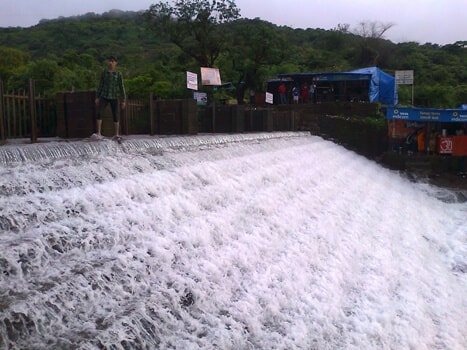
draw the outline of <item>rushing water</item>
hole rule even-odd
[[[306,134],[276,133],[264,134],[127,139],[121,146],[110,141],[10,146],[0,147],[0,349],[457,349],[467,348],[467,287],[466,270],[467,203],[447,203],[438,199],[439,188],[411,183],[399,175],[330,142]]]

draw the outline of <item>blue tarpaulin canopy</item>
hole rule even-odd
[[[351,71],[348,73],[371,74],[371,77],[369,91],[369,101],[372,102],[380,102],[380,103],[392,106],[398,104],[398,98],[397,91],[395,83],[395,78],[376,67],[368,67]]]

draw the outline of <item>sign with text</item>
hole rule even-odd
[[[397,85],[413,85],[414,81],[414,71],[412,70],[396,70],[395,73],[395,80]]]
[[[194,73],[187,71],[186,74],[187,84],[187,88],[193,90],[198,90],[198,77],[196,73]]]
[[[268,92],[266,92],[265,97],[265,102],[269,104],[273,104],[273,94]]]
[[[197,101],[197,105],[207,105],[207,93],[203,92],[193,92],[193,98]]]
[[[400,120],[422,122],[460,122],[464,123],[467,122],[467,110],[457,109],[443,109],[421,108],[397,107],[388,107],[386,114],[386,119],[391,120]]]
[[[206,85],[219,86],[221,85],[221,81],[219,69],[215,68],[201,67],[201,75],[202,85]]]

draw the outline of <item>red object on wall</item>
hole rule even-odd
[[[453,137],[439,137],[438,140],[437,144],[438,146],[438,153],[441,154],[452,154],[453,150]]]
[[[406,122],[402,120],[390,120],[392,121],[388,121],[388,133],[389,137],[394,138],[406,138],[410,133],[414,131],[415,130],[406,127]]]
[[[452,155],[455,156],[467,156],[467,136],[463,135],[465,136],[454,136],[452,137],[453,141],[452,148]]]

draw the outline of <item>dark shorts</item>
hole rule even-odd
[[[118,99],[108,99],[101,97],[99,99],[99,104],[97,110],[97,119],[100,120],[102,119],[102,112],[104,111],[108,104],[110,104],[113,120],[116,124],[119,120],[119,116]]]

